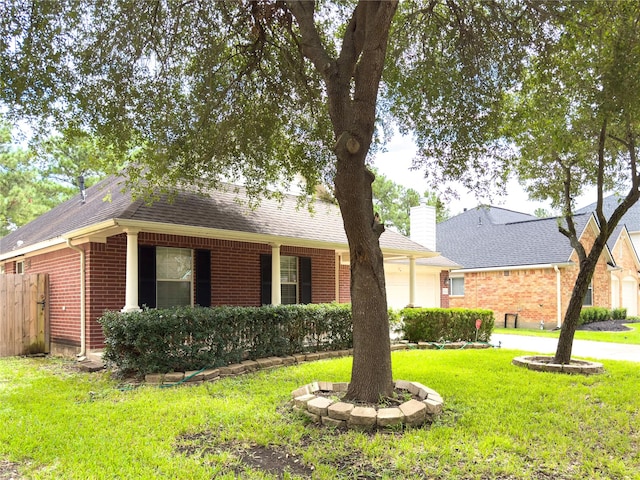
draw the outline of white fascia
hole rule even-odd
[[[553,269],[556,267],[564,267],[571,266],[575,265],[574,262],[565,262],[563,263],[541,264],[537,264],[513,266],[491,267],[480,268],[472,269],[459,269],[454,271],[456,275],[460,275],[466,273],[491,272],[522,270],[543,269]],[[452,271],[452,277],[454,274],[454,272]]]

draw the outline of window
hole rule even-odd
[[[280,256],[281,304],[294,304],[298,303],[303,304],[311,303],[311,258],[307,257]],[[271,295],[272,255],[261,255],[260,259],[261,265],[260,273],[261,277],[261,302],[264,306],[272,303]]]
[[[450,277],[450,295],[455,296],[464,296],[464,277]]]
[[[156,293],[157,297],[156,304],[158,308],[191,305],[192,293],[192,272],[193,268],[192,251],[188,249],[161,247],[156,247]]]
[[[281,256],[280,261],[281,297],[281,304],[296,304],[298,299],[298,261],[297,257],[287,256]]]
[[[23,274],[24,272],[24,261],[17,261],[16,264],[16,274]]]
[[[191,305],[194,298],[196,304],[207,307],[211,305],[211,252],[207,250],[193,250],[189,249],[140,245],[138,253],[138,297],[139,305],[151,308],[163,308],[175,306]]]
[[[593,283],[591,282],[583,299],[583,306],[593,306]]]
[[[0,266],[0,274],[5,274],[5,265],[3,264],[1,265]]]

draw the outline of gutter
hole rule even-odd
[[[562,320],[561,296],[561,274],[557,264],[553,264],[553,268],[556,273],[556,285],[557,307],[557,328],[561,328]]]
[[[72,244],[69,238],[66,241],[68,247],[80,253],[80,325],[81,347],[80,352],[76,355],[80,361],[86,357],[86,270],[86,254],[85,250]]]
[[[563,262],[565,263],[547,264],[532,264],[509,266],[496,266],[492,267],[470,268],[462,268],[455,271],[460,274],[467,273],[471,273],[484,272],[525,270],[538,269],[547,269],[556,268],[556,266],[571,266],[576,264],[573,262]]]

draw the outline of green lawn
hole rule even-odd
[[[432,425],[403,432],[378,433],[338,432],[310,425],[287,406],[292,390],[313,380],[349,381],[351,358],[322,361],[256,373],[198,386],[163,389],[149,386],[132,389],[122,388],[106,374],[77,373],[65,361],[49,359],[0,358],[0,478],[4,478],[1,468],[16,468],[24,478],[58,479],[167,478],[185,479],[276,478],[357,479],[399,478],[433,479],[640,479],[640,368],[631,362],[605,362],[605,375],[586,377],[528,371],[509,364],[518,352],[499,349],[450,351],[416,350],[393,353],[395,378],[418,381],[437,390],[445,399],[445,413]],[[277,460],[270,471],[257,465],[268,457]],[[287,472],[278,471],[277,464],[288,464]]]
[[[575,332],[575,339],[588,340],[606,342],[632,344],[636,344],[640,345],[640,323],[631,323],[625,325],[633,330],[629,331],[619,332],[599,332],[579,330]],[[494,328],[495,333],[546,337],[549,338],[559,338],[560,330],[551,331],[547,330],[542,331],[535,329]]]

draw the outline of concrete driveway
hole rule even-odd
[[[585,358],[618,360],[622,360],[640,362],[640,345],[635,345],[578,340],[573,341],[572,358]],[[493,333],[490,344],[497,345],[504,349],[508,349],[521,350],[527,352],[550,354],[554,354],[556,350],[558,340],[549,338],[525,336],[506,334],[499,334]]]

